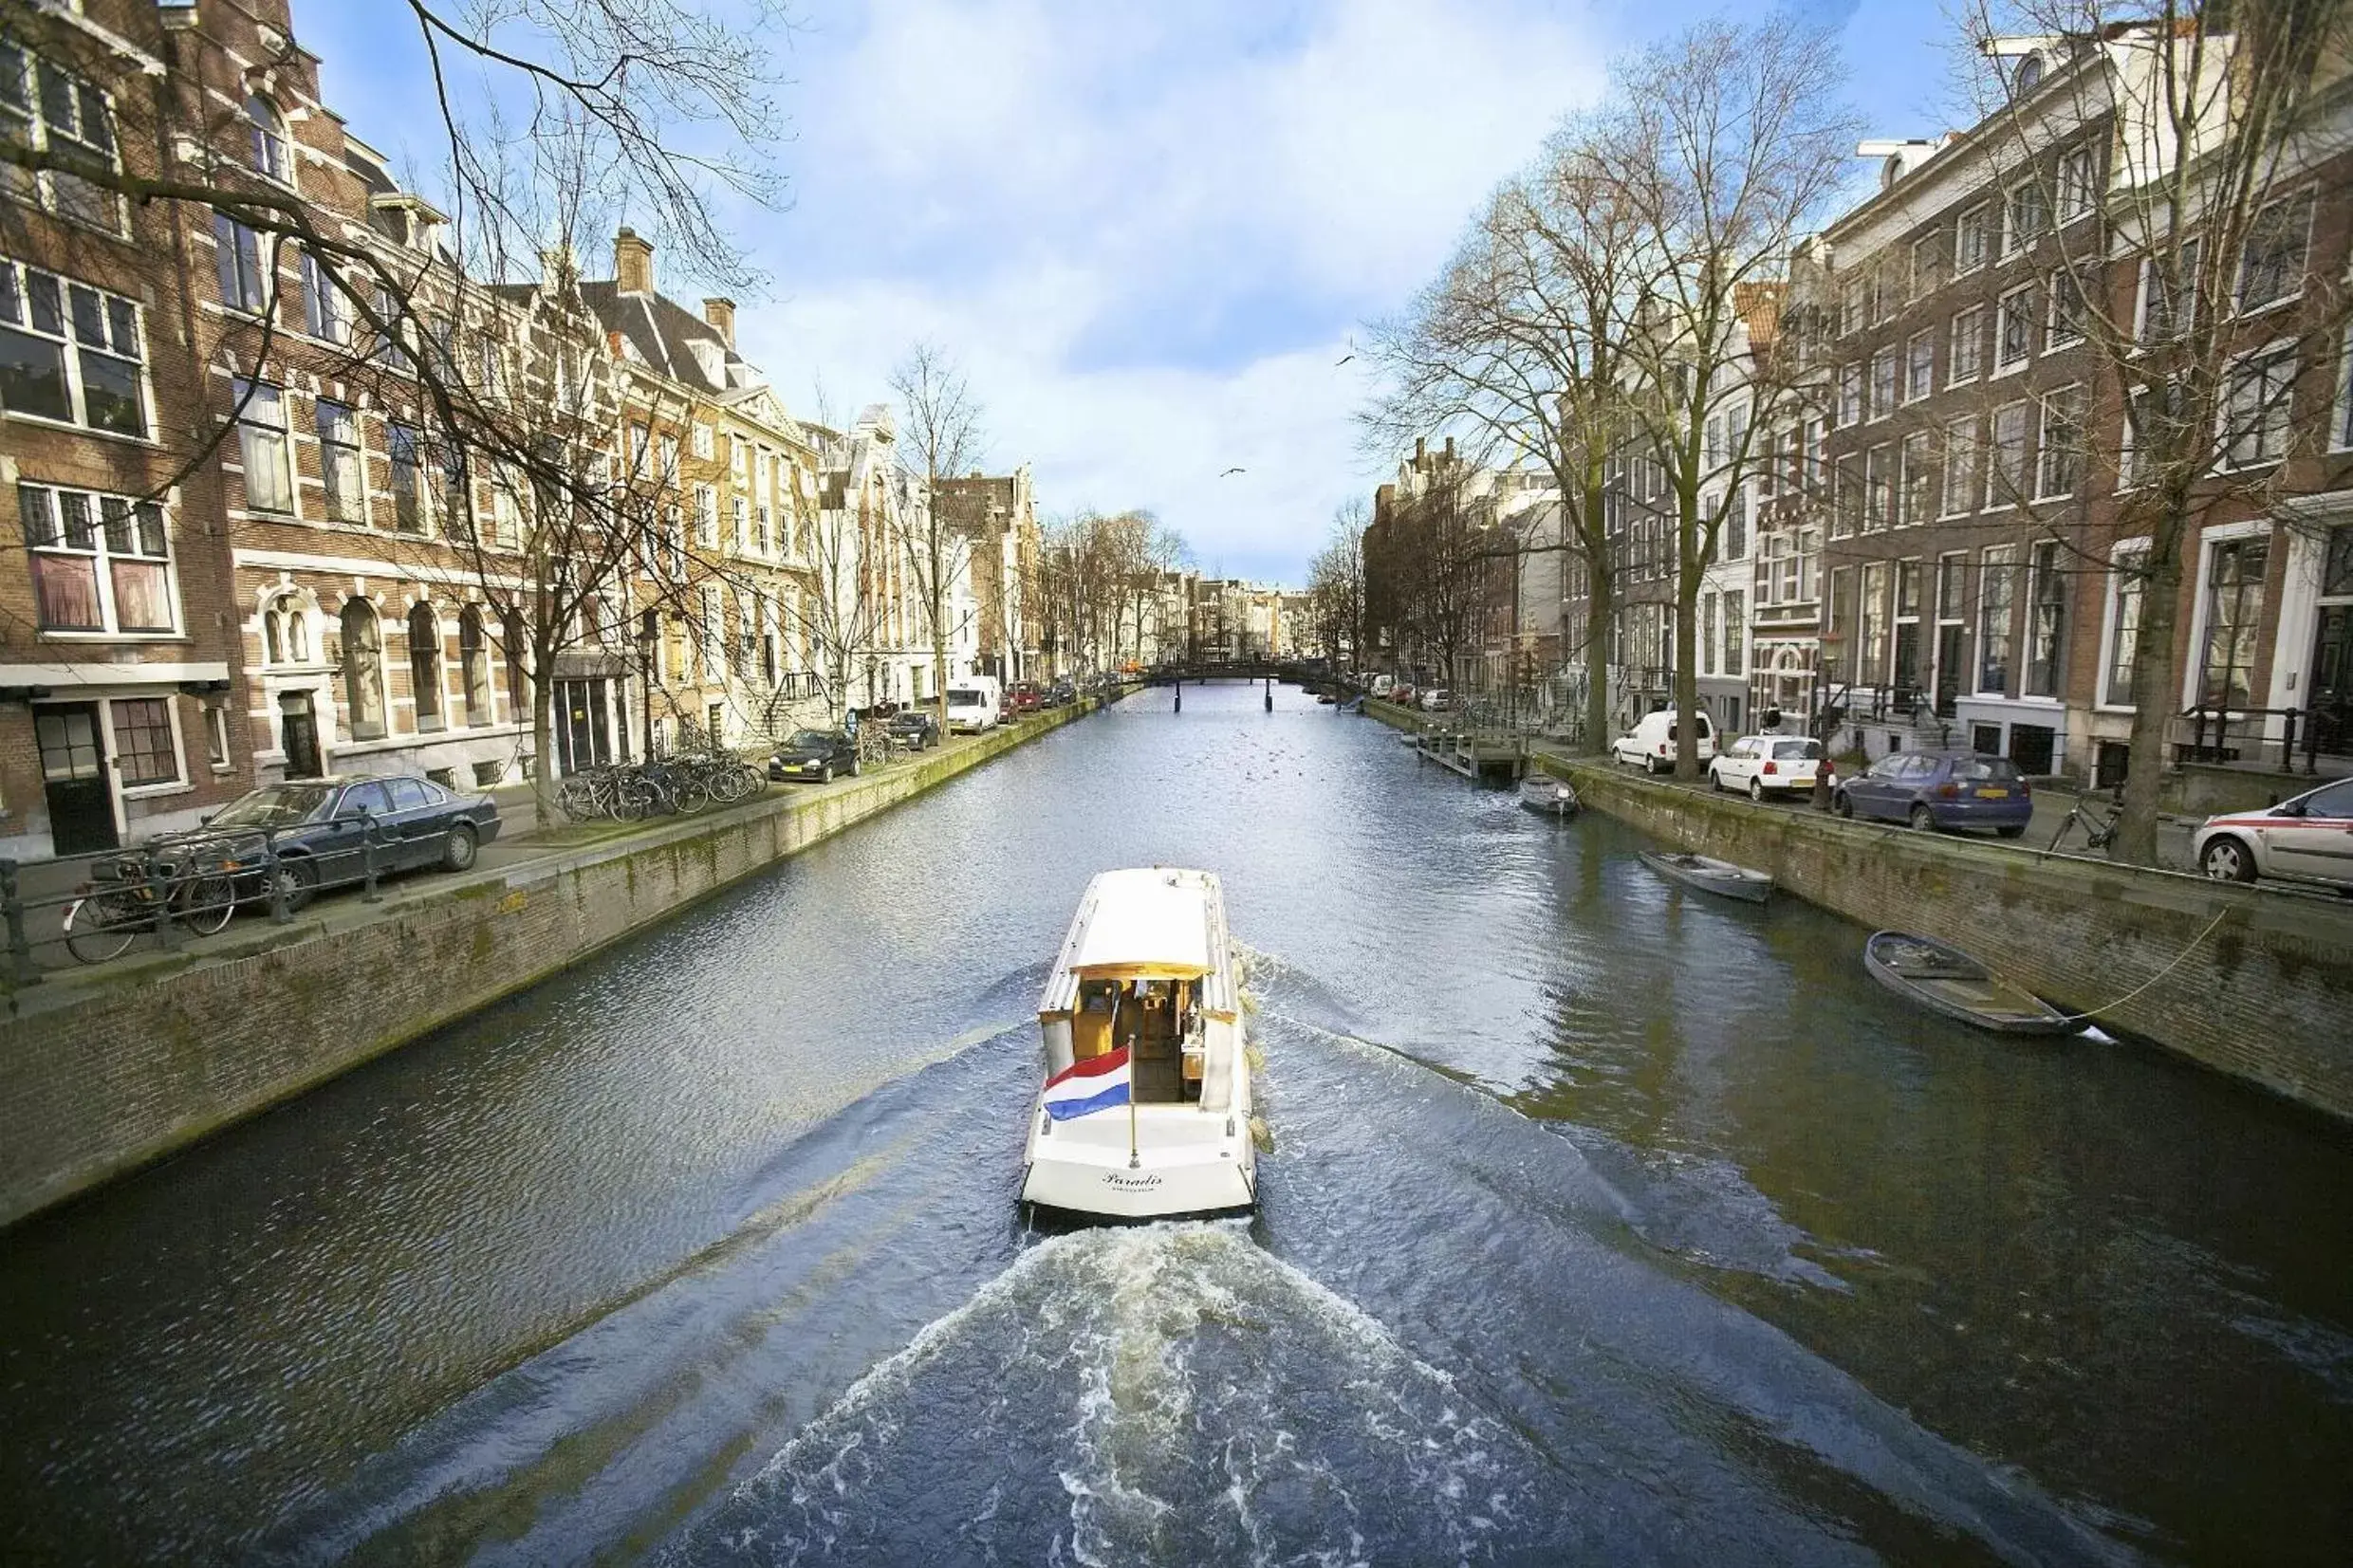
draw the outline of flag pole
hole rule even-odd
[[[1130,1074],[1129,1089],[1131,1147],[1130,1152],[1130,1170],[1139,1168],[1137,1127],[1136,1037],[1131,1035],[1128,1050],[1130,1058],[1128,1065]]]

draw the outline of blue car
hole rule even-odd
[[[1858,776],[1842,780],[1836,786],[1832,806],[1841,818],[1866,818],[1904,822],[1922,832],[1967,828],[1992,828],[2004,838],[2020,838],[2032,817],[2032,801],[2029,783],[2010,760],[1966,750],[1893,752]]]

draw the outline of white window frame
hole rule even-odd
[[[287,390],[282,384],[239,377],[232,379],[231,421],[235,434],[237,464],[243,486],[244,511],[268,517],[299,518],[301,514],[290,423],[287,416]],[[276,444],[276,482],[284,506],[264,505],[255,500],[256,454],[268,437],[274,436]]]
[[[2034,498],[2037,502],[2067,498],[2076,494],[2085,481],[2087,461],[2085,430],[2088,420],[2088,391],[2083,382],[2072,382],[2042,392],[2036,399],[2039,425],[2034,458]],[[2071,482],[2064,489],[2050,488],[2050,466],[2054,452],[2061,451],[2052,441],[2052,408],[2055,401],[2072,396],[2076,402],[2075,433],[2071,454],[2075,469]]]
[[[2217,401],[2215,441],[2216,471],[2240,472],[2274,466],[2285,461],[2293,443],[2295,385],[2302,370],[2294,338],[2282,338],[2231,358],[2226,366]],[[2286,397],[2267,417],[2265,429],[2275,419],[2280,436],[2276,452],[2243,462],[2237,458],[2233,421],[2238,378],[2243,365],[2284,358],[2288,363]]]
[[[2038,176],[2030,176],[2003,188],[2001,255],[2005,261],[2029,249],[2043,237],[2052,231],[2052,216],[2047,200],[2047,194],[2041,185]],[[2021,237],[2014,222],[2018,198],[2024,192],[2044,202],[2041,226],[2029,236]]]
[[[1978,302],[1954,313],[1948,326],[1947,387],[1957,386],[1979,380],[1985,374],[1987,351],[1986,343],[1987,305]],[[1975,352],[1965,360],[1959,349],[1963,337],[1963,323],[1969,323],[1969,334]]]
[[[2311,271],[2313,230],[2319,204],[2315,187],[2307,185],[2264,203],[2251,223],[2247,239],[2251,239],[2266,214],[2282,206],[2301,202],[2304,207],[2304,231],[2300,261],[2296,269],[2294,285],[2284,293],[2251,305],[2245,297],[2248,275],[2246,242],[2243,238],[2235,267],[2232,291],[2234,312],[2241,316],[2254,316],[2293,304],[2304,297]]]
[[[1990,203],[1982,201],[1963,210],[1957,216],[1955,227],[1954,260],[1954,274],[1955,278],[1969,274],[1987,265],[1992,257],[1991,234],[1988,220]],[[1976,255],[1973,260],[1966,259],[1962,242],[1973,228],[1977,237]]]
[[[2111,676],[2115,661],[2115,640],[2120,629],[2122,591],[2126,581],[2121,564],[2128,559],[2145,558],[2153,543],[2146,535],[2119,541],[2110,550],[2110,563],[2105,575],[2102,634],[2099,648],[2100,665],[2095,676],[2093,710],[2112,713],[2129,713],[2136,710],[2137,702],[2118,703],[2111,699]]]
[[[2091,305],[2068,269],[2063,267],[2052,270],[2047,282],[2044,353],[2054,353],[2076,345],[2084,341]],[[2071,329],[2063,337],[2063,321],[2060,304],[2066,291],[2072,289],[2083,311]]]
[[[1929,327],[1914,333],[1905,341],[1902,362],[1902,400],[1906,403],[1917,402],[1933,395],[1936,389],[1936,329]],[[1918,352],[1923,346],[1926,351],[1924,358],[1925,371],[1921,373],[1923,358]]]
[[[59,347],[70,417],[62,421],[46,415],[9,407],[4,417],[115,439],[152,444],[157,425],[151,372],[144,347],[148,340],[142,306],[135,300],[50,270],[0,255],[0,286],[11,287],[15,299],[13,318],[0,305],[0,326]],[[83,356],[93,354],[134,366],[140,429],[135,433],[91,423]],[[59,326],[54,332],[36,323],[32,303],[32,278],[50,279],[57,292]],[[100,341],[85,341],[75,308],[76,289],[96,297],[103,336]],[[124,353],[117,345],[121,336],[118,306],[128,309],[132,352]]]
[[[2057,207],[2056,221],[2058,227],[2064,228],[2097,211],[2099,160],[2095,150],[2088,144],[2081,144],[2063,153],[2058,160],[2054,181]]]
[[[1898,345],[1888,343],[1869,356],[1866,390],[1867,405],[1866,423],[1878,423],[1889,418],[1901,400],[1904,370],[1900,350]],[[1888,396],[1882,401],[1882,366],[1885,370],[1884,388]]]
[[[1867,392],[1866,368],[1862,361],[1853,361],[1840,367],[1835,408],[1836,429],[1846,429],[1862,423],[1865,413]]]
[[[119,175],[123,167],[114,95],[67,68],[46,60],[13,37],[0,44],[0,49],[18,55],[22,108],[12,104],[5,111],[10,119],[20,119],[30,149],[48,152],[54,138],[82,152],[96,153],[102,150],[79,132],[94,95],[105,126],[103,154],[108,171]],[[119,237],[126,231],[123,197],[65,169],[25,173],[12,168],[0,173],[0,195],[30,189],[40,209],[68,221]],[[45,66],[69,82],[74,89],[76,128],[60,133],[47,116],[39,76]],[[61,177],[76,181],[102,202],[110,214],[106,220],[95,219],[72,201],[60,201],[57,185]],[[8,68],[6,60],[0,57],[0,71]]]
[[[110,755],[107,771],[115,776],[120,799],[129,801],[187,792],[194,787],[189,766],[179,704],[175,695],[166,692],[119,693],[104,701],[105,736]],[[176,776],[172,779],[134,784],[122,780],[115,760],[120,755],[116,737],[116,706],[117,702],[161,701],[164,706]]]
[[[20,511],[19,540],[27,556],[67,557],[91,562],[102,626],[90,629],[40,627],[36,587],[31,618],[42,641],[107,641],[176,638],[185,634],[185,613],[177,579],[170,510],[160,503],[74,486],[20,479],[11,495]],[[117,602],[112,567],[117,558],[151,565],[160,561],[171,620],[166,628],[124,630]],[[106,538],[105,503],[115,502],[130,513],[129,526],[136,531],[139,507],[152,507],[164,539],[161,558],[135,550],[118,558]],[[34,545],[21,521],[26,490],[45,491],[48,514],[57,524],[59,544]],[[86,548],[65,543],[65,496],[83,496],[90,527],[90,544]],[[27,582],[31,583],[30,559],[27,560]]]
[[[1982,510],[2001,510],[2017,505],[2029,494],[2026,484],[2001,485],[2002,452],[2000,434],[2002,415],[2015,411],[2019,414],[2023,434],[2019,462],[2021,482],[2032,478],[2027,467],[2034,460],[2024,443],[2032,441],[2032,411],[2036,405],[2032,398],[2021,398],[1996,406],[1989,413],[1984,470],[1985,500]]]
[[[709,484],[698,484],[695,490],[695,541],[699,548],[715,551],[720,548],[721,543],[716,489]]]
[[[1992,378],[1997,378],[2023,371],[2035,358],[2033,336],[2040,323],[2040,312],[2034,309],[2031,296],[2040,286],[2037,282],[2029,282],[2004,292],[1995,303]],[[2024,307],[2017,317],[2025,322],[2025,350],[2016,360],[2004,360],[2005,322],[2012,317],[2011,303],[2023,297],[2027,297]]]
[[[2269,519],[2259,518],[2207,528],[2199,537],[2195,565],[2193,613],[2187,640],[2179,644],[2181,669],[2180,710],[2198,706],[2212,606],[2211,581],[2213,552],[2220,544],[2269,535],[2275,525]],[[2267,595],[2266,614],[2273,613]]]

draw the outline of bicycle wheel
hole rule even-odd
[[[67,908],[63,922],[65,944],[75,959],[86,964],[99,964],[120,956],[148,924],[145,909],[128,895],[115,891],[91,895],[75,901]]]
[[[673,781],[673,802],[675,810],[683,815],[697,814],[712,803],[710,793],[700,779],[691,776]]]
[[[237,907],[234,890],[229,877],[213,876],[199,877],[185,886],[177,916],[191,932],[198,935],[215,934],[228,926]]]
[[[2050,841],[2048,848],[2050,852],[2056,852],[2077,820],[2075,811],[2071,810],[2061,821]]]
[[[616,821],[636,821],[643,819],[655,803],[655,792],[651,784],[641,779],[627,779],[615,782],[608,808],[610,814]]]

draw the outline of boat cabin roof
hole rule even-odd
[[[1049,978],[1042,1011],[1066,1010],[1082,978],[1212,980],[1203,987],[1203,1001],[1220,1012],[1231,1007],[1230,982],[1217,985],[1226,941],[1221,892],[1213,873],[1175,868],[1137,868],[1101,873],[1091,881],[1078,910],[1053,974]]]

